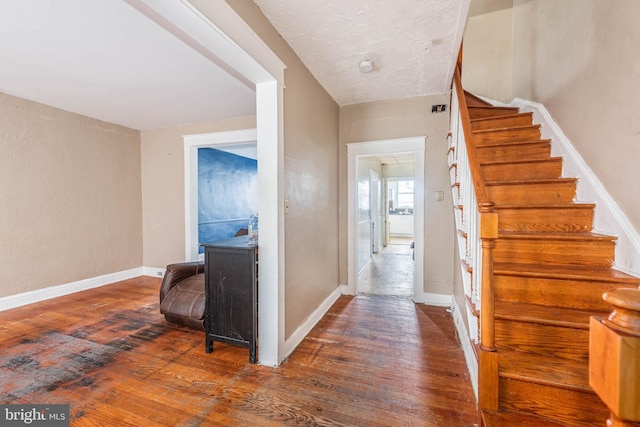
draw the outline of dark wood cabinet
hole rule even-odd
[[[212,352],[214,341],[224,342],[230,344],[248,348],[251,363],[256,363],[257,323],[257,246],[249,244],[247,235],[203,244],[205,251],[205,295],[206,299],[205,314],[206,340],[206,353]]]

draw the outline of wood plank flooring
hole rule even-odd
[[[70,403],[72,426],[472,426],[478,423],[475,401],[451,317],[443,308],[415,305],[408,299],[375,296],[341,297],[298,348],[279,368],[248,364],[248,350],[217,343],[213,354],[204,353],[204,333],[170,326],[159,313],[157,299],[160,279],[141,277],[0,313],[0,403]]]

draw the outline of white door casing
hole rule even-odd
[[[256,135],[258,156],[259,204],[259,213],[261,224],[259,302],[259,330],[258,359],[260,364],[278,366],[284,358],[284,234],[283,110],[284,64],[225,1],[197,2],[202,11],[187,1],[127,0],[125,1],[163,28],[256,91]],[[185,194],[185,201],[193,195]]]
[[[347,283],[342,289],[342,294],[356,295],[358,291],[357,286],[357,226],[356,221],[358,173],[358,158],[367,156],[397,154],[408,154],[413,153],[415,157],[414,186],[415,195],[414,204],[414,294],[413,298],[415,302],[424,302],[424,223],[425,201],[424,195],[425,187],[425,154],[426,136],[419,137],[351,143],[346,144],[348,157],[347,164],[348,185],[347,192],[348,205],[347,210],[347,262],[348,266]]]

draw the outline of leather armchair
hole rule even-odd
[[[185,326],[195,329],[204,331],[205,294],[204,263],[200,262],[187,262],[168,265],[160,289],[160,311],[169,323]]]

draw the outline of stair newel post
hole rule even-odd
[[[615,307],[607,319],[599,317],[591,317],[590,321],[589,352],[589,384],[612,412],[610,417],[605,424],[610,427],[640,427],[640,289],[617,289],[603,294],[603,299]]]
[[[482,270],[481,293],[480,328],[479,382],[482,386],[479,390],[479,405],[482,410],[498,411],[499,384],[498,365],[498,354],[496,350],[494,321],[495,307],[493,275],[493,264],[495,241],[498,236],[498,214],[492,211],[493,202],[480,203],[480,236],[482,243]]]
[[[481,323],[481,347],[487,351],[495,351],[495,330],[494,325],[495,305],[493,287],[493,255],[495,244],[495,240],[498,236],[498,217],[497,213],[491,212],[492,203],[486,203],[481,206],[480,221],[480,236],[482,243],[482,266]]]

